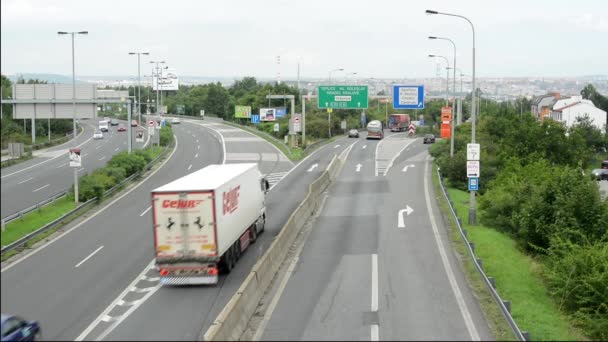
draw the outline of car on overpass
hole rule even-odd
[[[119,123],[117,119],[111,119],[110,124],[113,126],[117,126]]]
[[[122,132],[127,130],[126,126],[123,124],[119,124],[117,130],[118,132]]]
[[[42,337],[40,325],[37,321],[29,321],[13,315],[1,314],[0,322],[1,326],[1,341],[40,341]]]
[[[138,126],[138,124],[137,120],[132,120],[131,122],[131,126],[134,127]]]

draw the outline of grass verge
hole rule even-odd
[[[22,157],[14,159],[9,159],[0,163],[0,169],[12,166],[31,159],[33,158],[31,151],[27,153],[25,153]]]
[[[482,277],[477,270],[467,250],[467,247],[460,234],[455,220],[449,208],[447,201],[443,195],[439,183],[435,164],[433,161],[432,170],[432,179],[439,207],[447,224],[451,243],[454,249],[458,254],[463,265],[468,283],[479,303],[487,322],[491,332],[497,341],[512,341],[516,340],[515,336],[512,332],[500,309],[494,300]],[[461,209],[457,212],[466,212]]]
[[[573,326],[566,315],[561,313],[551,298],[545,286],[541,274],[543,265],[538,262],[518,249],[514,240],[507,235],[482,225],[473,226],[467,225],[469,194],[460,190],[448,188],[448,193],[467,232],[469,241],[475,243],[476,256],[482,259],[485,273],[495,278],[497,289],[502,299],[511,301],[511,314],[522,331],[528,331],[533,340],[586,340],[583,334]],[[479,300],[497,340],[513,339],[513,336],[505,337],[499,320],[503,320],[510,335],[510,329],[490,296],[491,303],[485,300]],[[475,277],[471,272],[476,274],[481,282],[481,277],[474,268],[472,261],[468,258],[467,274],[470,279]],[[439,187],[435,171],[434,182]],[[449,211],[445,202],[443,206]],[[437,188],[440,194],[441,189]]]
[[[48,205],[43,207],[39,210],[36,210],[24,215],[22,219],[17,219],[7,224],[5,230],[1,236],[1,243],[3,246],[7,245],[40,228],[60,217],[66,213],[72,210],[76,207],[74,200],[66,196]]]

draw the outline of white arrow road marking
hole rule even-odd
[[[407,172],[408,167],[415,167],[415,165],[413,164],[409,164],[411,165],[406,165],[402,170],[402,172]]]
[[[360,171],[362,164],[360,164],[360,163],[356,165],[356,172],[360,172]]]
[[[313,164],[307,171],[307,172],[311,172],[312,171],[319,166],[318,165],[317,163]]]
[[[85,258],[82,261],[75,265],[75,268],[77,268],[85,262],[102,249],[105,247],[103,245],[101,246]]]
[[[341,145],[338,144],[333,147],[336,148],[337,148],[341,146]]]
[[[399,210],[398,215],[398,227],[401,228],[405,228],[404,218],[403,213],[406,212],[408,216],[413,212],[413,209],[408,205],[407,204],[406,209],[403,209]]]

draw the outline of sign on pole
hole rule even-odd
[[[252,114],[251,117],[251,123],[255,124],[259,124],[260,122],[260,115],[254,114]]]
[[[394,85],[393,90],[393,107],[396,109],[424,109],[424,85]]]
[[[140,129],[139,128],[136,132],[136,142],[143,142],[144,140],[144,130]]]
[[[475,177],[471,177],[469,178],[468,187],[469,191],[478,191],[479,189],[479,178]]]
[[[260,108],[260,114],[259,116],[261,121],[276,121],[275,108]]]
[[[478,161],[467,161],[467,177],[480,177],[480,162]]]
[[[368,86],[359,86],[336,85],[332,86],[318,86],[318,107],[321,108],[346,109],[364,109],[368,108]]]
[[[200,110],[200,116],[203,117],[204,117],[205,113],[205,110]]]
[[[154,130],[155,122],[153,120],[149,120],[148,123],[148,133],[150,136],[154,136],[155,134],[155,128]]]
[[[237,118],[250,118],[251,116],[251,106],[244,106],[236,105],[235,108],[235,112],[234,117]]]
[[[467,146],[467,160],[474,160],[479,161],[480,159],[480,144],[474,143],[468,143]]]
[[[345,130],[347,126],[347,124],[346,120],[342,120],[341,123],[341,129]]]
[[[274,132],[279,132],[279,123],[275,123],[274,126]]]
[[[81,155],[81,151],[79,148],[69,149],[69,166],[72,167],[79,168],[82,166]]]
[[[290,134],[295,134],[302,131],[302,114],[296,113],[295,113],[291,119],[290,122]]]

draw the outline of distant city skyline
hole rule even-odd
[[[326,78],[330,70],[344,68],[344,72],[336,71],[333,76],[338,77],[358,73],[352,78],[371,77],[381,78],[432,77],[445,67],[443,60],[428,58],[429,53],[445,55],[452,64],[453,47],[447,41],[429,40],[427,36],[441,36],[453,39],[457,46],[457,67],[467,74],[471,73],[472,40],[470,25],[460,18],[424,14],[427,9],[464,15],[474,23],[476,36],[476,72],[479,77],[567,77],[605,73],[607,69],[608,44],[603,43],[608,35],[608,3],[603,0],[551,0],[497,2],[433,0],[422,2],[394,0],[365,1],[351,0],[293,2],[285,0],[270,0],[263,3],[242,0],[206,2],[191,0],[173,2],[147,1],[2,0],[1,5],[1,69],[4,74],[32,72],[43,73],[71,74],[70,37],[56,35],[58,31],[89,30],[89,35],[76,37],[76,75],[113,75],[136,74],[137,58],[128,55],[128,51],[150,51],[150,57],[142,59],[142,74],[151,74],[150,60],[165,60],[178,74],[233,78],[249,75],[259,78],[296,78],[299,63],[302,78]]]

